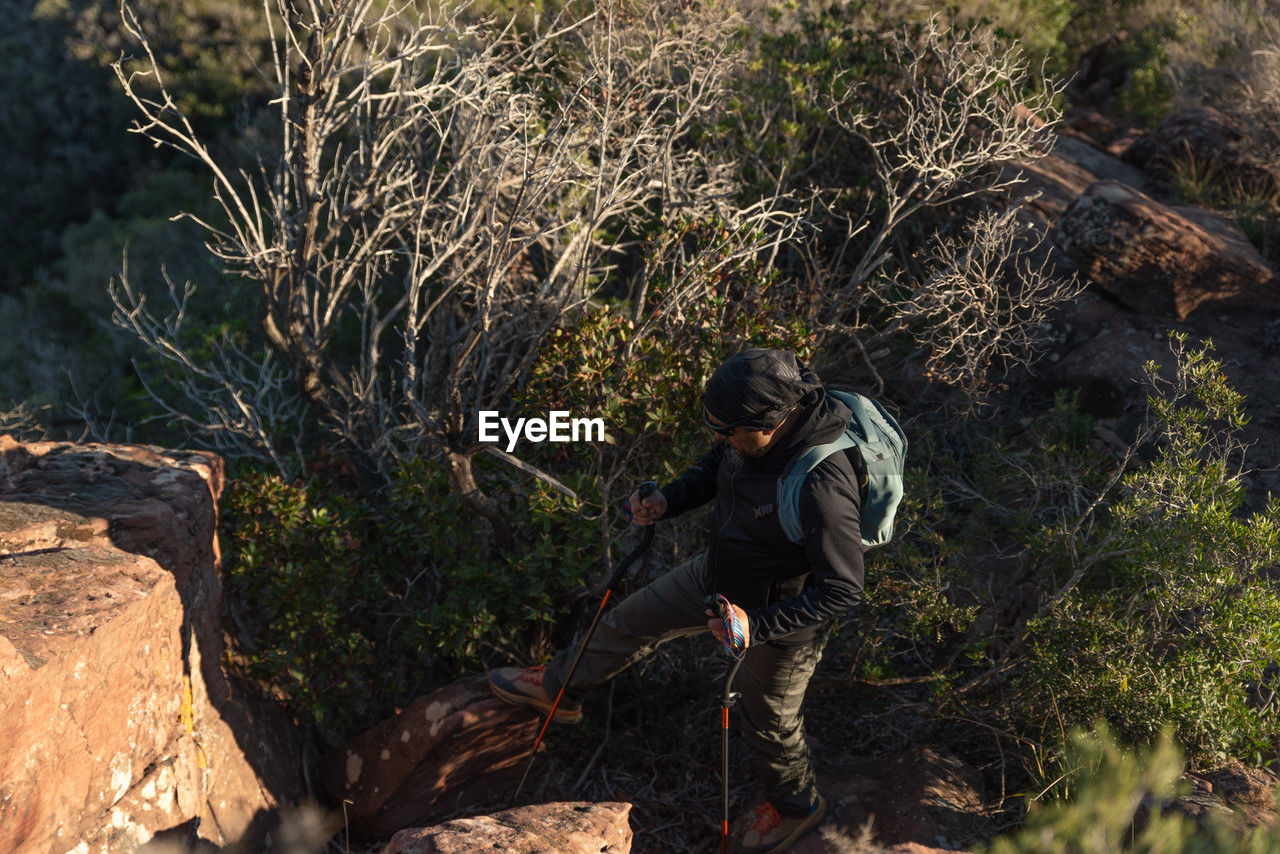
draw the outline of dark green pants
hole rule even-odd
[[[816,802],[817,789],[804,736],[801,708],[806,688],[819,660],[827,636],[824,631],[813,642],[797,645],[776,642],[749,646],[732,687],[742,695],[737,707],[745,741],[756,763],[768,800],[784,814],[807,815]],[[698,555],[634,593],[604,614],[575,672],[571,690],[602,683],[671,639],[708,632],[704,601],[711,589],[704,555]],[[576,645],[558,653],[546,667],[546,683],[550,691],[557,692],[572,661]]]

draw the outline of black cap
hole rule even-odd
[[[797,404],[811,405],[821,397],[822,384],[818,376],[792,353],[786,350],[753,348],[741,352],[729,358],[713,374],[704,391],[704,407],[717,421],[727,424],[737,424],[750,429],[772,429],[778,426],[787,411]]]

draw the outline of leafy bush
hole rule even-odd
[[[869,642],[878,655],[854,665],[869,680],[907,676],[927,680],[946,707],[966,715],[1004,716],[1008,698],[992,697],[993,707],[983,712],[984,697],[950,691],[970,677],[988,676],[1020,662],[1017,631],[999,616],[1008,595],[1020,585],[1052,584],[1053,579],[1070,573],[1049,560],[1063,556],[1062,534],[1107,481],[1106,459],[1088,444],[1092,421],[1078,411],[1075,396],[1060,391],[1051,410],[1025,422],[980,430],[974,421],[958,431],[951,419],[931,424],[925,417],[912,425],[912,464],[908,467],[901,526],[892,545],[877,551],[869,564],[866,597],[876,618]]]
[[[782,182],[811,183],[818,175],[826,186],[864,189],[873,172],[868,162],[840,143],[842,136],[825,109],[829,98],[847,92],[854,80],[885,80],[889,46],[865,2],[825,6],[816,11],[803,8],[787,16],[779,5],[769,9],[773,26],[758,34],[752,58],[737,83],[729,114],[724,117],[720,132],[732,133],[747,170],[746,178],[757,192],[770,193]]]
[[[1027,671],[1017,684],[1025,718],[1034,731],[1056,732],[1103,716],[1126,742],[1149,740],[1167,726],[1196,762],[1234,756],[1256,762],[1269,755],[1280,736],[1280,723],[1269,703],[1271,674],[1280,658],[1280,595],[1269,575],[1280,546],[1280,501],[1273,499],[1258,513],[1242,515],[1243,488],[1238,471],[1240,448],[1235,433],[1243,424],[1242,399],[1227,382],[1209,348],[1186,350],[1184,338],[1175,337],[1176,376],[1161,381],[1154,364],[1147,367],[1154,391],[1149,401],[1158,448],[1154,460],[1125,474],[1104,518],[1090,531],[1062,529],[1046,540],[1046,554],[1070,555],[1070,577],[1058,576],[1049,601],[1028,627],[1033,641]]]
[[[603,415],[617,447],[609,457],[635,457],[630,468],[642,480],[657,476],[659,460],[667,460],[666,472],[671,475],[711,439],[699,417],[703,387],[713,371],[729,355],[751,346],[787,348],[808,359],[815,339],[805,321],[807,293],[756,258],[724,251],[733,240],[725,223],[689,222],[654,236],[646,257],[673,259],[649,277],[638,319],[635,301],[600,304],[551,334],[526,386],[517,397],[517,406]],[[601,451],[583,445],[553,452],[586,464]],[[684,252],[672,252],[671,246],[683,246]]]
[[[1012,2],[992,2],[988,0],[971,0],[958,5],[955,17],[960,20],[985,20],[996,24],[1002,32],[1017,40],[1026,52],[1033,66],[1044,66],[1048,73],[1064,80],[1074,73],[1080,46],[1075,44],[1070,27],[1082,4],[1077,0],[1016,0]]]
[[[242,631],[239,662],[245,675],[275,689],[298,719],[316,724],[333,739],[349,735],[437,685],[498,655],[501,659],[533,657],[545,650],[561,605],[594,568],[592,562],[565,559],[585,552],[590,529],[566,516],[561,501],[539,485],[525,500],[529,548],[517,558],[497,558],[476,532],[471,516],[450,493],[446,478],[421,466],[406,466],[383,503],[375,505],[342,492],[331,482],[286,483],[277,475],[247,472],[236,478],[224,502],[223,534],[227,545],[230,608]]]

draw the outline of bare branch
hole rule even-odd
[[[935,16],[916,37],[901,33],[894,43],[896,67],[888,99],[877,96],[867,83],[842,81],[832,94],[827,113],[869,153],[884,210],[874,218],[864,211],[846,218],[846,238],[835,273],[828,317],[833,325],[848,324],[848,315],[870,305],[883,304],[893,280],[874,277],[889,258],[891,242],[904,223],[923,208],[948,205],[962,199],[1007,188],[1015,180],[1003,178],[991,167],[1009,160],[1033,158],[1043,153],[1059,114],[1053,102],[1061,86],[1046,82],[1042,73],[1036,76],[1037,88],[1023,101],[1014,100],[1030,76],[1025,57],[1016,45],[1001,44],[990,27],[979,27],[959,38],[948,34]]]
[[[990,375],[1003,374],[1016,365],[1027,366],[1033,361],[1047,313],[1055,306],[1075,298],[1085,285],[1076,278],[1059,279],[1050,272],[1047,258],[1037,266],[1030,260],[1044,237],[1028,238],[1016,225],[1017,206],[1003,212],[989,211],[978,216],[957,239],[938,240],[933,250],[934,272],[894,306],[894,319],[928,350],[928,372],[938,381],[964,388],[976,397],[985,393]]]
[[[175,369],[183,395],[212,394],[203,417],[186,407],[168,410],[173,417],[282,465],[289,452],[278,446],[282,418],[306,409],[370,471],[385,479],[401,459],[429,452],[445,460],[458,493],[489,519],[497,512],[469,471],[478,410],[504,408],[524,381],[547,334],[580,309],[654,225],[714,217],[735,237],[729,254],[776,253],[798,219],[782,195],[744,210],[737,202],[737,154],[693,137],[728,106],[727,80],[739,61],[728,46],[734,21],[722,12],[664,0],[643,8],[560,17],[523,33],[509,21],[467,23],[456,8],[409,19],[404,12],[376,13],[370,0],[276,0],[264,7],[272,34],[271,69],[279,112],[278,160],[254,170],[218,164],[175,105],[135,20],[125,12],[151,66],[145,73],[115,65],[122,87],[141,114],[137,132],[193,155],[209,169],[226,228],[203,223],[217,257],[258,286],[264,352],[249,356],[225,342],[215,368],[201,363],[177,343],[177,325],[153,317],[124,281],[117,289],[117,320]],[[670,298],[699,298],[698,285],[687,284]]]

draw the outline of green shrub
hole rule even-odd
[[[852,150],[826,110],[827,99],[845,92],[854,81],[884,81],[888,72],[888,45],[865,1],[799,10],[784,21],[781,7],[770,9],[776,26],[759,34],[753,57],[737,85],[732,107],[718,131],[732,134],[746,167],[744,176],[756,192],[771,193],[782,182],[806,183],[818,174],[826,187],[865,188],[873,173],[862,152]]]
[[[1037,736],[1084,724],[1101,715],[1125,742],[1145,742],[1167,727],[1195,761],[1220,761],[1229,756],[1255,762],[1271,757],[1280,734],[1280,723],[1268,702],[1270,673],[1280,656],[1280,594],[1266,574],[1280,548],[1280,500],[1251,515],[1243,513],[1236,432],[1243,424],[1242,399],[1227,382],[1208,347],[1187,351],[1184,338],[1175,337],[1176,375],[1170,382],[1158,381],[1154,364],[1147,367],[1156,392],[1149,399],[1159,447],[1153,460],[1126,473],[1104,516],[1092,530],[1063,530],[1046,538],[1046,551],[1071,556],[1072,575],[1056,574],[1047,605],[1029,625],[1032,645],[1026,672],[1016,683],[1026,721]]]
[[[1092,421],[1078,411],[1074,394],[1058,393],[1053,409],[1027,421],[984,429],[974,420],[958,431],[951,419],[932,424],[924,417],[913,423],[911,456],[899,530],[892,545],[876,551],[868,563],[866,598],[875,616],[872,641],[881,655],[865,678],[904,675],[927,678],[944,706],[965,715],[985,715],[983,699],[970,695],[961,700],[946,690],[971,676],[1016,663],[1017,634],[996,618],[1004,598],[1016,585],[1065,579],[1070,573],[1061,538],[1090,495],[1096,495],[1108,480],[1104,457],[1088,445]],[[1006,697],[993,699],[995,717],[1000,718],[1009,705]]]
[[[238,657],[244,674],[277,691],[298,719],[317,724],[334,738],[353,733],[442,682],[485,665],[497,654],[502,662],[544,654],[562,604],[596,569],[590,559],[569,559],[589,551],[591,529],[566,512],[562,500],[537,484],[526,500],[524,552],[515,558],[496,558],[442,476],[419,464],[403,468],[385,501],[369,503],[317,479],[288,484],[276,475],[247,472],[237,477],[224,501],[223,533],[226,544],[231,608],[243,634]]]
[[[682,469],[712,439],[699,418],[702,390],[714,369],[729,355],[751,346],[787,348],[808,359],[815,339],[805,323],[806,294],[754,257],[727,260],[720,253],[725,227],[718,223],[683,223],[652,238],[647,257],[669,257],[672,245],[685,245],[683,257],[648,277],[645,307],[637,324],[633,301],[598,305],[552,333],[516,405],[531,409],[558,409],[603,416],[615,445],[609,456],[639,456],[630,467],[641,480]],[[563,458],[557,464],[588,464],[602,449],[570,444],[547,453]]]
[[[1044,67],[1047,73],[1061,79],[1069,78],[1075,71],[1078,54],[1073,53],[1070,43],[1072,36],[1068,29],[1081,4],[1076,0],[1015,0],[1011,2],[993,2],[989,0],[971,0],[958,5],[956,17],[959,21],[989,21],[999,27],[1001,32],[1011,38],[1015,38],[1027,54],[1032,67]]]
[[[1175,87],[1169,77],[1167,52],[1162,41],[1149,31],[1145,31],[1132,42],[1126,42],[1122,54],[1129,71],[1125,83],[1116,95],[1116,109],[1124,116],[1142,127],[1153,128],[1174,108]]]

